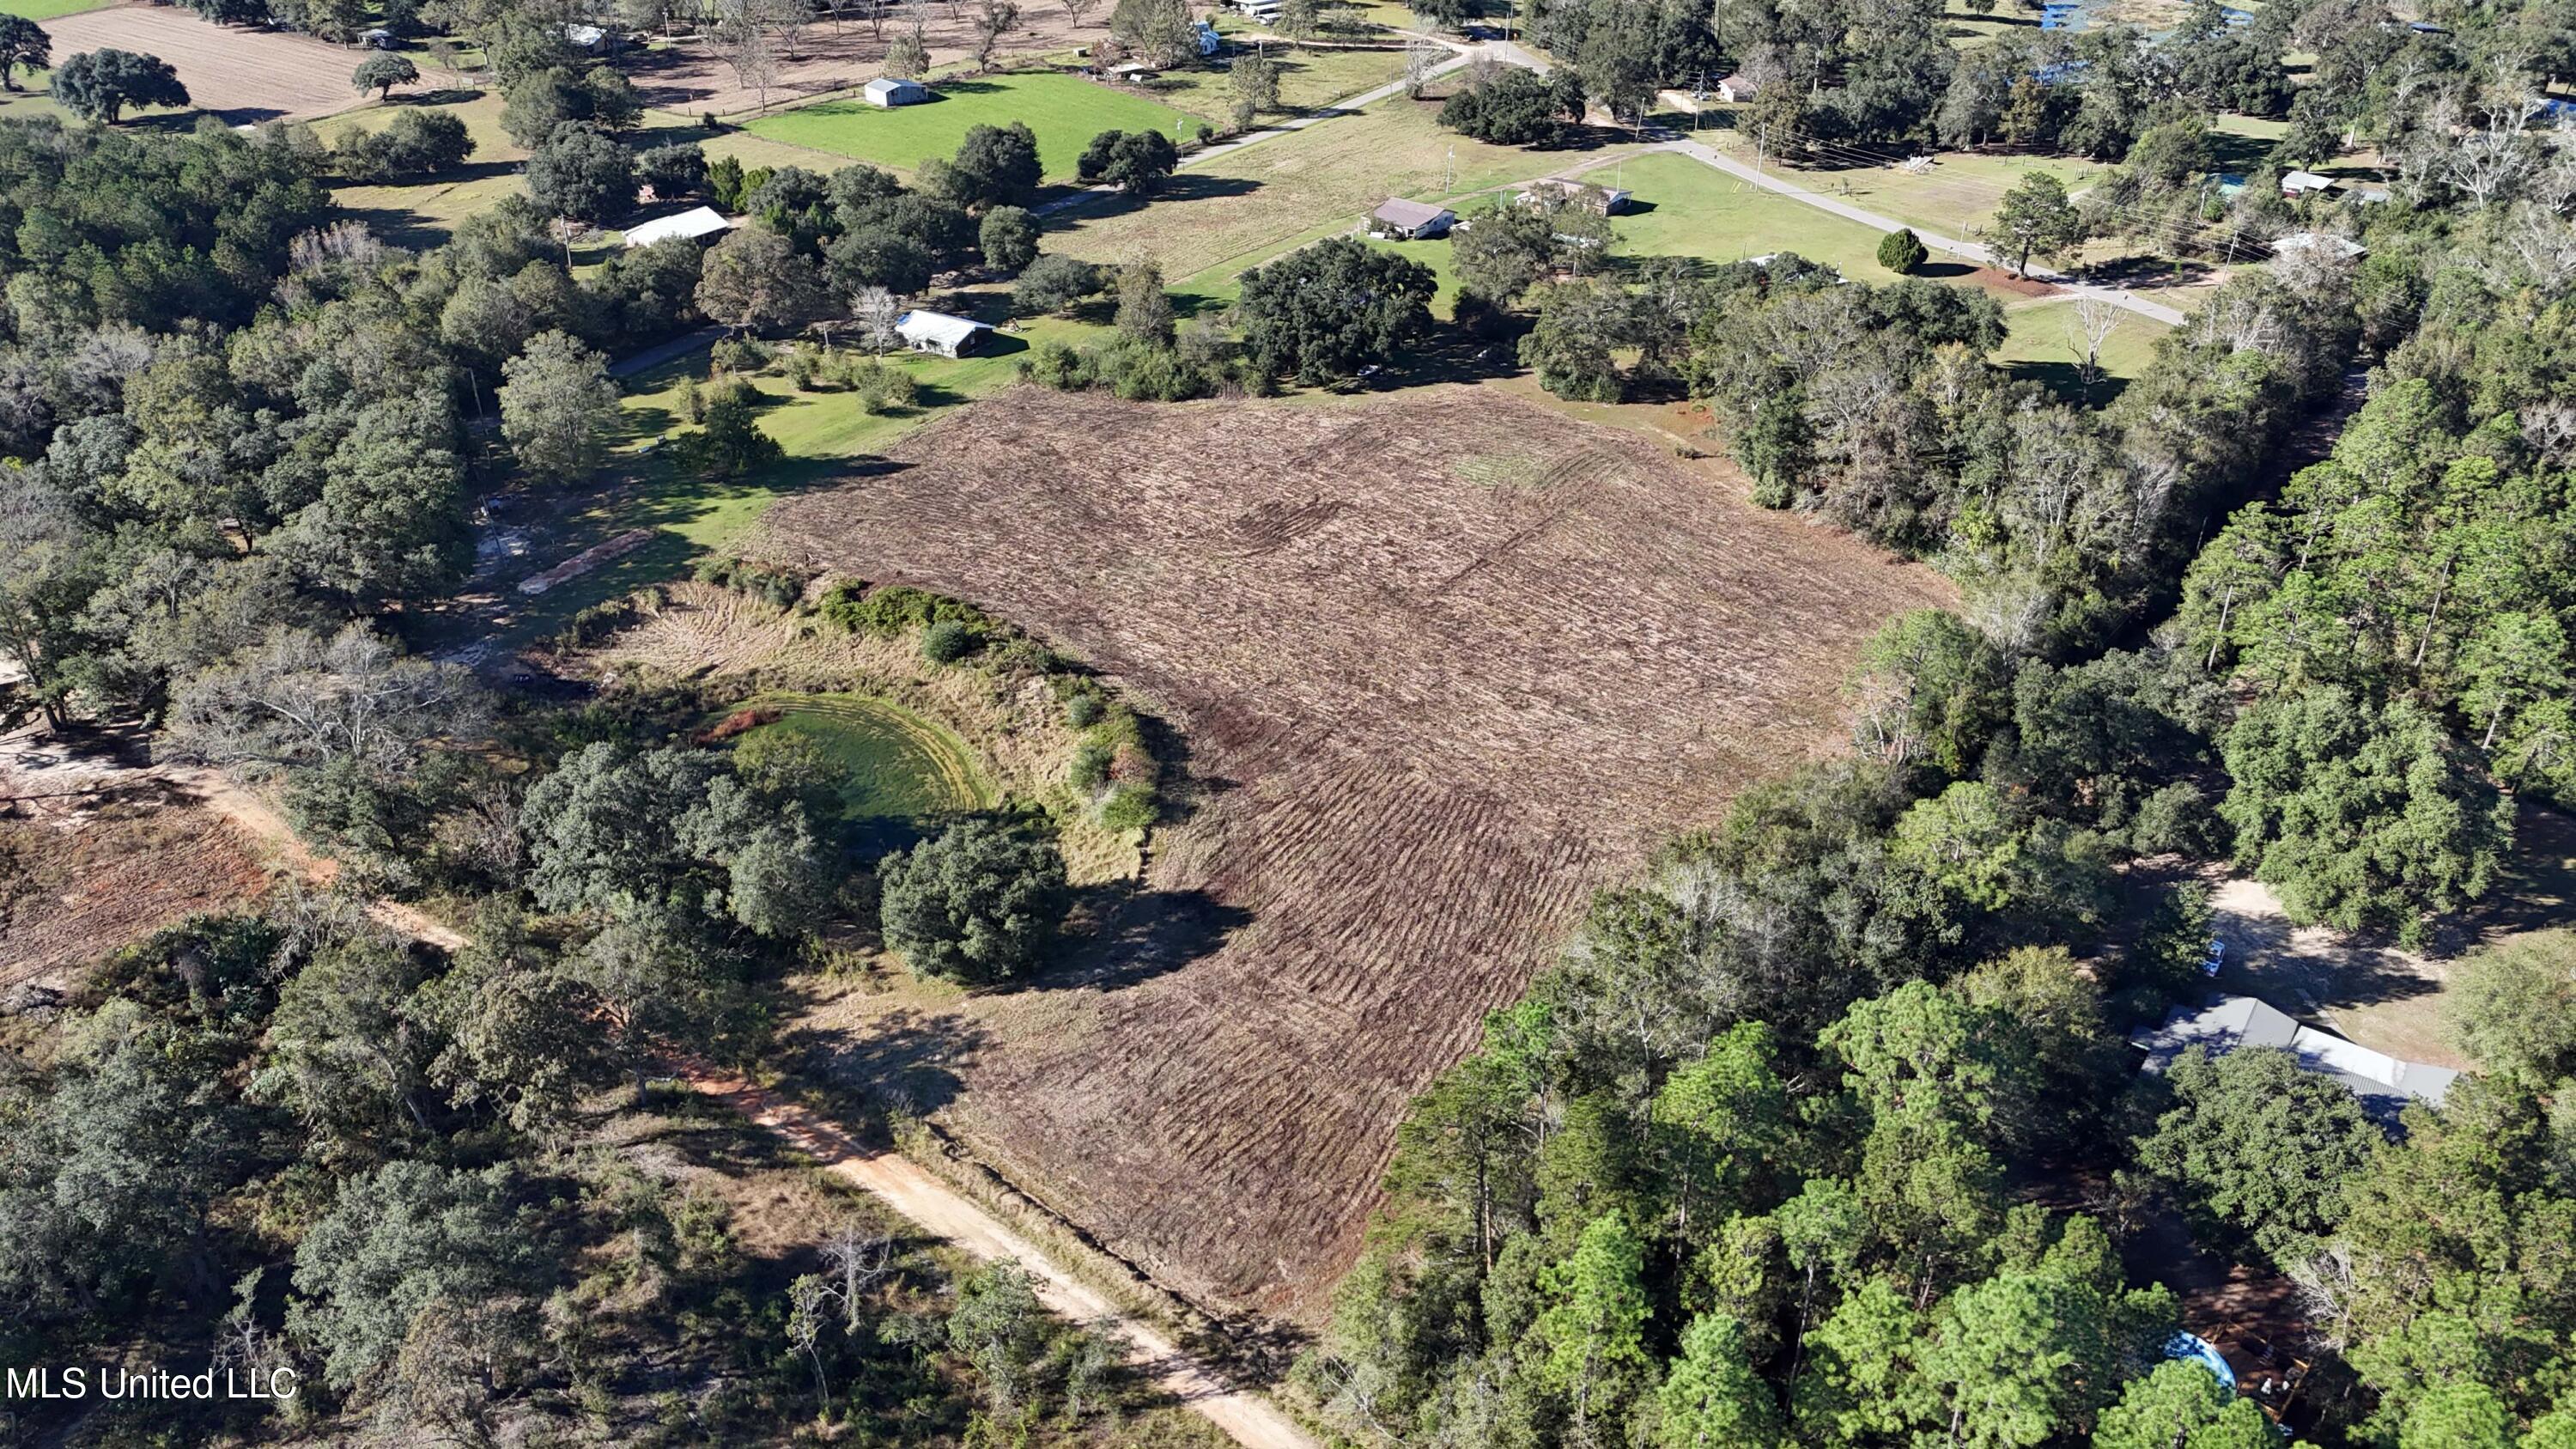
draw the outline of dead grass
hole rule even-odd
[[[1063,722],[1062,708],[1043,679],[1012,684],[983,669],[929,665],[914,637],[882,638],[858,635],[709,584],[679,583],[665,588],[667,601],[577,665],[585,671],[614,670],[640,664],[680,677],[738,679],[747,693],[768,690],[859,693],[888,699],[953,731],[968,745],[1007,795],[1038,803],[1058,820],[1070,878],[1079,886],[1134,879],[1143,871],[1140,832],[1106,830],[1065,781],[1080,736]]]
[[[1835,745],[1841,680],[1859,644],[1889,614],[1949,597],[1933,574],[1743,500],[1740,480],[1485,390],[1435,386],[1384,399],[1151,406],[1023,389],[948,417],[899,445],[878,477],[781,502],[763,525],[764,553],[976,600],[1105,669],[1176,725],[1200,791],[1193,816],[1156,834],[1146,891],[1038,988],[1003,994],[870,990],[833,1003],[854,1072],[905,1070],[914,1099],[1005,1176],[1195,1302],[1311,1316],[1354,1250],[1404,1103],[1471,1044],[1481,1014],[1516,995],[1594,887],[1619,877],[1673,829],[1713,819],[1741,786]]]
[[[137,800],[29,819],[0,819],[0,987],[27,982],[61,983],[66,974],[192,915],[242,906],[264,897],[270,880],[250,842],[228,823],[198,805]]]

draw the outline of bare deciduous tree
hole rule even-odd
[[[2069,348],[2080,358],[2079,375],[2088,398],[2100,374],[2100,354],[2103,346],[2120,325],[2122,310],[2104,298],[2080,297],[2072,312],[2064,319]]]
[[[902,302],[883,286],[867,286],[856,293],[852,300],[852,318],[854,330],[862,344],[878,355],[902,342],[896,325],[904,310]]]

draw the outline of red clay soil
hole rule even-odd
[[[1482,1014],[1513,999],[1599,886],[1622,878],[1674,830],[1714,820],[1735,791],[1841,742],[1840,684],[1864,639],[1891,614],[1950,598],[1939,578],[1824,528],[1752,508],[1716,464],[1684,464],[1638,434],[1589,426],[1489,390],[1439,386],[1384,400],[1146,406],[1026,388],[951,415],[908,439],[881,473],[774,508],[759,551],[843,575],[923,586],[976,601],[1116,676],[1175,727],[1203,793],[1188,821],[1156,833],[1148,894],[1113,920],[1103,944],[1029,991],[969,997],[944,1017],[840,1044],[847,1061],[934,1060],[953,1080],[940,1117],[1011,1179],[1176,1291],[1210,1305],[1312,1316],[1355,1251],[1405,1103],[1474,1043]]]

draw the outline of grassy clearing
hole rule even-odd
[[[1157,259],[1168,278],[1190,278],[1194,289],[1214,295],[1243,270],[1306,241],[1352,229],[1390,195],[1428,199],[1458,196],[1548,174],[1583,160],[1582,153],[1531,151],[1486,145],[1436,127],[1436,105],[1397,99],[1219,157],[1180,172],[1165,195],[1144,206],[1120,204],[1079,209],[1049,229],[1046,248],[1102,263]]]
[[[747,128],[756,136],[908,171],[927,158],[951,155],[971,125],[1026,122],[1037,135],[1044,173],[1049,180],[1071,178],[1082,149],[1100,131],[1154,129],[1178,137],[1194,118],[1143,96],[1062,73],[1022,73],[932,81],[935,100],[885,111],[855,99],[822,102],[754,120]]]
[[[989,807],[996,794],[974,752],[953,731],[891,701],[862,693],[764,693],[744,702],[749,707],[778,710],[781,717],[744,735],[783,732],[809,740],[840,775],[841,817],[877,839],[872,849],[897,848],[917,838],[943,817]]]
[[[782,375],[750,378],[763,397],[759,423],[787,454],[781,465],[749,479],[713,480],[683,470],[667,452],[647,446],[687,429],[683,391],[705,375],[706,354],[694,354],[627,382],[628,432],[615,463],[621,474],[605,486],[559,501],[525,558],[488,581],[503,602],[500,616],[456,622],[503,648],[516,649],[557,632],[581,609],[680,576],[699,558],[729,550],[780,497],[843,480],[853,459],[883,451],[935,412],[997,392],[1017,381],[1017,365],[1036,341],[1054,337],[1079,340],[1097,330],[1063,319],[1040,319],[1000,338],[986,355],[951,359],[907,353],[888,354],[885,363],[911,373],[920,389],[915,407],[882,413],[868,413],[853,394],[833,388],[799,391]],[[515,595],[515,582],[637,527],[654,531],[646,545],[532,598]],[[976,298],[953,298],[933,303],[954,310],[977,311]]]
[[[1280,111],[1294,113],[1315,109],[1393,82],[1403,75],[1405,60],[1401,49],[1294,47],[1272,40],[1263,49],[1280,64]],[[1157,101],[1221,124],[1231,120],[1234,102],[1227,59],[1167,73],[1147,88]],[[1217,28],[1238,46],[1255,47],[1261,31],[1235,16],[1220,16]]]
[[[1718,265],[1785,250],[1833,266],[1855,280],[1880,282],[1892,279],[1874,260],[1880,232],[1754,185],[1685,156],[1667,153],[1638,158],[1587,178],[1633,191],[1632,213],[1615,219],[1621,250],[1624,254],[1690,256]]]
[[[2084,346],[2081,331],[2069,332],[2076,319],[2076,302],[2068,298],[2021,306],[2007,312],[2008,334],[1995,355],[1996,363],[2014,374],[2043,382],[2069,401],[2086,401],[2078,367]],[[2092,389],[2090,402],[2107,404],[2127,382],[2141,375],[2154,356],[2155,343],[2169,330],[2155,321],[2123,312],[2115,329],[2104,342],[2098,360],[2103,376]]]
[[[40,21],[105,8],[118,0],[0,0],[0,12]]]

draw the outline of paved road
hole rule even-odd
[[[609,364],[607,370],[611,377],[622,379],[652,370],[691,353],[707,349],[726,334],[722,326],[709,326],[660,343]]]
[[[1700,142],[1668,133],[1651,149],[1682,154],[1764,188],[1887,234],[1906,228],[1904,224],[1801,187],[1776,174],[1754,168]],[[2027,275],[2057,286],[2074,295],[2099,300],[2170,326],[2179,326],[2187,319],[2183,312],[2165,304],[2149,301],[2122,289],[2084,283],[2048,268],[2033,266]],[[1928,248],[1956,255],[1987,266],[2003,265],[1982,244],[1917,230],[1918,237]]]
[[[1281,137],[1337,117],[1350,114],[1405,91],[1406,81],[1402,79],[1341,99],[1301,115],[1191,152],[1178,165],[1188,169],[1253,145]],[[1465,44],[1410,32],[1403,33],[1448,47],[1453,53],[1429,72],[1433,78],[1456,70],[1481,57],[1546,72],[1547,62],[1511,42],[1493,41]],[[1034,214],[1042,218],[1117,195],[1115,188],[1101,184],[1035,207]]]

